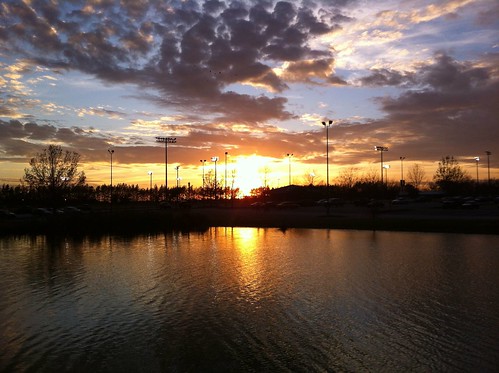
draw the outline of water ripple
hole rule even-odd
[[[4,284],[0,291],[0,338],[5,348],[0,349],[0,371],[52,370],[119,371],[414,371],[493,371],[499,359],[499,296],[495,290],[499,277],[492,263],[499,263],[497,237],[433,235],[305,230],[287,230],[285,234],[276,230],[238,229],[213,229],[205,234],[195,235],[179,234],[118,239],[109,237],[94,241],[51,243],[41,240],[0,240],[0,270]]]

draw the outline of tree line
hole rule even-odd
[[[239,197],[239,189],[225,186],[208,173],[205,178],[203,187],[184,186],[165,189],[164,187],[142,188],[137,185],[124,184],[93,186],[87,184],[84,172],[78,170],[80,158],[78,153],[64,150],[59,145],[50,145],[30,160],[20,184],[16,186],[2,185],[0,192],[0,201],[4,204],[51,204],[55,206],[67,204],[98,202],[116,202],[114,203],[172,201],[234,199]],[[291,196],[300,200],[300,193],[319,198],[334,195],[349,199],[364,198],[390,198],[402,192],[411,195],[417,195],[426,177],[424,170],[420,165],[416,164],[409,170],[408,183],[402,186],[398,183],[380,183],[377,173],[371,172],[358,178],[355,169],[349,169],[341,172],[336,183],[327,190],[324,185],[313,185],[315,176],[312,172],[304,178],[306,185],[300,189],[295,188],[295,195]],[[429,187],[433,190],[438,190],[450,195],[461,194],[498,194],[499,184],[496,179],[489,183],[478,183],[460,166],[458,161],[452,156],[446,156],[441,159]],[[251,190],[251,198],[263,198],[270,195],[279,196],[278,192],[273,192],[264,182],[264,186]],[[290,198],[289,189],[286,198]]]

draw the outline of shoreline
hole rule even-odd
[[[499,234],[499,209],[495,206],[473,210],[447,210],[433,206],[392,206],[386,209],[373,210],[366,207],[347,206],[330,208],[329,215],[324,207],[302,207],[287,209],[258,209],[246,207],[209,207],[185,209],[160,209],[156,207],[140,208],[121,207],[114,210],[103,209],[89,213],[67,216],[61,215],[19,218],[0,221],[0,235],[73,235],[115,234],[120,235],[158,233],[178,230],[183,231],[204,231],[211,227],[244,227],[290,229],[295,228],[322,229],[338,229],[423,232],[459,233],[474,234]]]

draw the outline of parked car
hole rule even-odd
[[[68,206],[63,209],[64,213],[69,214],[78,214],[82,213],[82,210],[74,206]]]
[[[462,202],[462,201],[461,197],[445,197],[441,199],[441,204],[443,208],[457,208],[461,206]]]
[[[343,206],[345,202],[340,198],[339,198],[333,197],[335,198],[323,199],[322,199],[316,202],[317,205],[324,206]]]
[[[296,203],[287,201],[276,204],[278,205],[275,206],[280,209],[291,209],[300,207],[300,205]]]
[[[477,209],[481,206],[480,205],[476,200],[467,200],[462,203],[461,207],[467,209]]]
[[[16,215],[13,213],[7,210],[2,210],[4,209],[0,210],[0,219],[12,219],[16,218]]]
[[[54,214],[53,210],[48,208],[44,208],[40,207],[41,208],[35,208],[33,211],[34,214],[40,216],[50,216]]]
[[[266,205],[262,202],[253,202],[255,203],[251,203],[250,206],[250,207],[255,208],[262,208]]]
[[[401,205],[408,204],[410,201],[406,198],[400,197],[393,199],[391,203],[394,205]]]
[[[382,208],[384,207],[384,203],[381,201],[372,199],[367,205],[368,207],[373,208]]]

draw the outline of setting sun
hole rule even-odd
[[[240,156],[235,159],[231,165],[233,170],[235,171],[234,180],[234,187],[239,188],[242,195],[249,195],[252,189],[264,186],[278,186],[279,180],[280,170],[276,168],[278,166],[273,158],[259,156],[254,154],[250,156]],[[232,182],[232,175],[228,174],[228,182]]]

